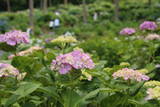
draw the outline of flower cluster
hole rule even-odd
[[[5,77],[18,76],[19,75],[19,71],[11,65],[10,64],[0,63],[0,77]]]
[[[139,72],[143,74],[146,74],[150,72],[146,69],[139,69],[141,70],[136,70]]]
[[[67,36],[63,35],[58,37],[57,38],[52,40],[51,42],[54,43],[73,43],[77,42],[76,38],[75,38],[72,36]]]
[[[149,80],[149,77],[145,75],[144,75],[136,70],[125,68],[121,69],[123,70],[119,70],[116,72],[112,74],[114,75],[112,75],[115,79],[119,78],[123,78],[125,80],[135,80],[141,82],[139,81],[144,81]]]
[[[149,81],[144,84],[145,87],[153,87],[160,86],[160,82],[158,81],[152,80],[154,81]]]
[[[0,43],[6,43],[8,45],[14,46],[20,44],[21,43],[25,43],[25,44],[29,43],[29,37],[27,33],[26,32],[22,32],[18,30],[15,30],[8,32],[4,34],[0,35]]]
[[[42,48],[37,46],[34,46],[24,51],[22,51],[16,54],[16,56],[27,56],[31,54],[36,51],[41,50],[42,50]],[[12,59],[14,56],[15,58],[15,55],[11,55],[7,58]]]
[[[148,100],[155,99],[160,100],[160,87],[158,86],[154,88],[149,88],[147,91],[148,96],[144,99]]]
[[[69,72],[70,70],[75,69],[83,69],[87,68],[89,69],[93,69],[95,65],[94,64],[90,56],[87,54],[79,50],[75,50],[71,52],[66,54],[61,55],[56,57],[56,60],[53,60],[51,65],[51,69],[54,70],[58,70],[60,74],[65,74]]]
[[[137,31],[133,28],[125,28],[121,30],[120,33],[122,35],[131,35],[135,33]]]
[[[151,21],[145,21],[140,25],[140,29],[143,30],[153,30],[157,29],[158,26],[157,26],[155,22]]]
[[[144,39],[147,40],[160,40],[160,35],[156,34],[150,34]]]

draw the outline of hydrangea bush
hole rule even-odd
[[[113,107],[153,105],[152,104],[151,100],[159,101],[159,81],[154,80],[158,76],[153,63],[149,64],[154,60],[153,52],[153,48],[156,45],[150,46],[151,43],[157,41],[148,41],[150,40],[154,40],[156,37],[132,38],[140,31],[130,28],[124,28],[121,32],[122,35],[132,35],[134,36],[124,37],[122,36],[114,40],[113,44],[113,39],[105,40],[100,39],[100,45],[97,39],[94,45],[92,41],[89,47],[90,51],[86,50],[83,46],[84,50],[78,47],[80,42],[72,36],[60,36],[50,41],[51,44],[57,43],[50,48],[46,47],[41,44],[43,48],[32,44],[25,47],[26,45],[15,53],[9,53],[7,63],[0,63],[0,90],[6,94],[0,93],[1,98],[0,103],[3,106],[16,106],[27,105],[29,104],[34,106],[45,107],[54,106],[59,107],[81,107],[85,106],[98,107],[109,107],[113,105]],[[28,35],[24,32],[18,31],[12,31],[1,35],[1,43],[14,47],[21,46],[21,44],[29,44],[29,39]],[[138,53],[140,50],[142,54],[143,52],[150,51],[144,55],[150,56],[148,62],[144,62],[147,60],[142,60],[141,66],[135,63],[138,59],[138,63],[141,60],[139,56],[143,59],[145,56]],[[112,65],[108,66],[109,61],[116,61],[118,57],[120,61]],[[95,52],[98,51],[103,58],[103,61]],[[121,61],[130,61],[130,63],[126,62],[118,63]],[[129,54],[126,54],[128,49],[130,49]],[[125,46],[129,48],[121,49]],[[140,49],[149,49],[145,51]],[[116,57],[114,60],[111,58]]]
[[[29,41],[29,37],[27,33],[25,32],[19,31],[21,30],[12,30],[14,31],[7,32],[4,34],[0,34],[0,49],[6,51],[16,51],[16,48],[21,44],[27,44],[31,41]]]

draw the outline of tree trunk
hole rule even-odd
[[[10,0],[6,0],[7,6],[7,11],[10,12],[11,11]]]
[[[52,5],[52,0],[49,0],[49,4],[48,2],[50,8]]]
[[[29,0],[29,24],[32,29],[33,29],[34,25],[33,17],[34,5],[34,1],[33,0]]]
[[[121,0],[114,0],[115,9],[114,10],[115,16],[115,20],[119,20],[119,1]]]
[[[40,9],[43,9],[43,0],[40,0]]]
[[[152,0],[148,0],[148,5],[151,6],[152,2]]]
[[[81,1],[83,2],[83,22],[86,23],[87,23],[87,19],[88,13],[87,12],[86,1],[85,0]]]
[[[43,0],[43,11],[46,12],[47,10],[47,3],[48,5],[47,0]]]
[[[64,4],[67,5],[68,4],[68,0],[64,0]]]

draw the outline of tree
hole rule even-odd
[[[115,20],[119,20],[119,1],[121,0],[114,0],[115,9],[114,10],[115,16]]]
[[[49,0],[48,3],[49,7],[53,6],[52,5],[52,0]]]
[[[40,0],[40,9],[43,9],[43,0]]]
[[[33,0],[29,0],[29,24],[32,29],[33,29],[34,25],[33,17],[34,5],[34,1]]]
[[[48,2],[47,4],[48,1],[47,0],[43,0],[43,11],[46,12],[47,10],[47,6]]]
[[[67,5],[68,4],[68,0],[64,0],[64,4]]]
[[[11,11],[10,0],[6,0],[7,6],[7,11],[10,12]]]
[[[87,23],[87,19],[88,13],[87,12],[86,1],[84,0],[82,1],[83,7],[83,22],[86,23]]]
[[[148,5],[151,6],[152,2],[151,0],[148,0]]]

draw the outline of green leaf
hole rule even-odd
[[[13,95],[6,101],[5,106],[5,107],[9,107],[8,106],[13,104],[19,100],[20,99],[20,95]]]
[[[41,62],[40,60],[39,62],[39,59],[35,57],[21,56],[17,56],[15,57],[14,57],[12,61],[12,65],[17,68],[22,72],[30,72],[27,74],[32,74],[39,71],[43,66]]]
[[[80,100],[83,101],[84,101],[91,98],[96,96],[99,92],[103,92],[107,93],[105,92],[110,93],[117,91],[117,90],[106,88],[99,88],[101,89],[97,89],[89,93]]]
[[[14,94],[7,100],[5,105],[6,107],[12,104],[13,104],[18,101],[22,98],[23,98],[29,95],[39,88],[41,85],[40,83],[26,82],[25,82],[22,84],[21,85],[14,93],[13,91]]]
[[[53,97],[55,99],[59,99],[59,96],[57,92],[56,93],[56,88],[52,86],[48,87],[39,87],[38,91],[42,92],[48,96]]]
[[[5,43],[0,43],[0,50],[6,51],[7,52],[11,52],[16,51],[16,47],[18,46],[11,46]]]
[[[77,104],[77,100],[78,102],[81,98],[77,93],[72,90],[68,90],[64,92],[63,97],[64,102],[63,103],[64,107],[79,107]]]

